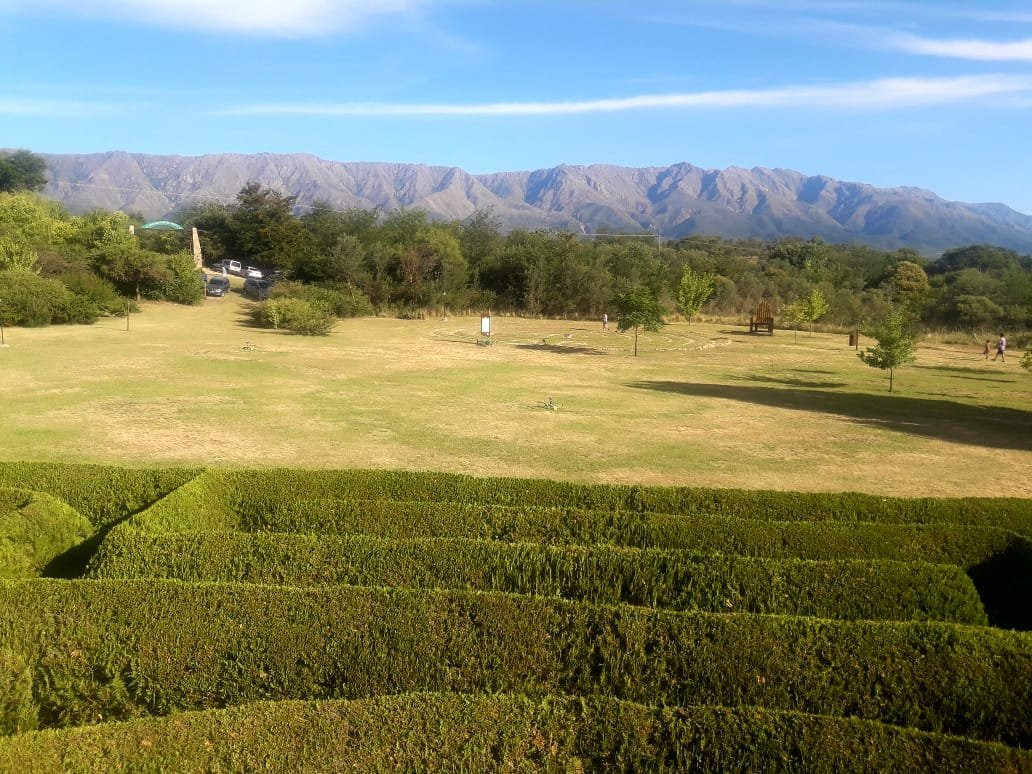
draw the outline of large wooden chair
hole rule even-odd
[[[774,325],[774,321],[770,306],[767,300],[761,300],[749,322],[749,327],[750,333],[757,333],[765,330],[768,334],[773,335]]]

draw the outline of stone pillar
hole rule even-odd
[[[203,269],[203,261],[201,247],[199,239],[198,229],[195,227],[192,228],[192,249],[196,267],[198,269]]]

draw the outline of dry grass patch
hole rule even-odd
[[[126,333],[122,321],[9,332],[10,347],[0,351],[0,435],[4,458],[144,464],[207,464],[395,468],[601,481],[910,494],[1032,496],[1032,378],[1015,363],[986,363],[976,351],[939,344],[919,347],[918,362],[897,373],[898,394],[888,395],[884,375],[861,364],[839,334],[754,336],[727,324],[677,324],[639,338],[640,358],[631,357],[632,337],[586,322],[494,317],[494,346],[478,346],[479,318],[411,321],[372,319],[342,321],[329,338],[308,338],[246,326],[247,302],[235,295],[191,308],[148,303]],[[558,410],[544,408],[551,397]]]

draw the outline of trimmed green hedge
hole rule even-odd
[[[614,511],[655,512],[682,515],[718,515],[780,521],[847,521],[981,525],[1008,528],[1032,538],[1032,504],[1028,499],[1010,498],[916,499],[893,498],[854,493],[816,493],[588,484],[513,478],[477,478],[458,474],[379,471],[309,471],[276,469],[257,471],[209,471],[206,477],[217,478],[232,490],[232,509],[243,516],[263,514],[285,503],[324,498],[410,500],[485,505],[539,506]]]
[[[1031,542],[1007,530],[983,526],[907,524],[876,524],[861,522],[781,522],[730,517],[598,511],[578,509],[402,501],[321,499],[268,504],[261,514],[253,507],[243,517],[233,510],[233,493],[225,481],[205,474],[131,519],[134,527],[154,533],[215,532],[237,531],[419,538],[464,538],[565,545],[613,544],[631,547],[671,549],[772,558],[828,559],[886,559],[954,564],[969,568],[1016,548],[1032,549]]]
[[[872,722],[749,708],[697,707],[654,707],[603,698],[488,696],[452,694],[410,694],[343,702],[265,702],[224,710],[56,731],[46,731],[0,740],[0,769],[23,772],[105,772],[116,770],[193,771],[295,771],[488,770],[749,771],[782,772],[819,771],[854,772],[887,771],[1020,771],[1032,768],[1032,754],[1001,745],[903,729]]]
[[[1032,635],[944,623],[838,622],[818,619],[735,614],[679,613],[627,606],[605,606],[507,594],[340,587],[313,589],[158,581],[60,581],[37,579],[0,582],[0,643],[32,668],[37,717],[41,726],[72,725],[187,709],[214,708],[272,698],[353,698],[419,690],[604,695],[652,704],[752,705],[866,719],[1023,746],[1032,745]]]
[[[42,492],[59,498],[83,515],[97,528],[106,526],[148,506],[199,474],[197,469],[131,469],[111,466],[33,462],[0,462],[0,486],[15,487]]]
[[[957,566],[885,561],[837,561],[773,560],[728,556],[705,557],[677,552],[596,546],[554,547],[458,539],[384,540],[362,536],[334,537],[311,535],[228,533],[154,535],[121,526],[108,535],[92,561],[90,575],[96,578],[164,578],[191,581],[242,582],[299,586],[333,584],[491,590],[551,596],[602,603],[624,603],[676,609],[808,615],[844,619],[939,620],[985,625],[988,621],[972,581]]]
[[[59,499],[42,493],[12,488],[0,488],[0,578],[36,577],[43,573],[52,561],[89,538],[94,532],[94,528],[86,518]]]

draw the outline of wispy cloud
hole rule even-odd
[[[354,28],[377,16],[411,13],[440,0],[149,0],[145,3],[135,0],[96,0],[89,2],[72,0],[0,0],[0,11],[46,8],[55,8],[74,15],[118,19],[159,26],[236,32],[281,37],[315,36]]]
[[[1022,40],[1006,42],[975,39],[936,39],[906,34],[894,36],[892,47],[914,54],[982,61],[1032,61],[1032,37]]]
[[[889,78],[863,82],[796,86],[763,90],[732,90],[643,95],[605,99],[570,101],[471,103],[275,103],[243,105],[216,112],[221,115],[284,115],[385,117],[454,116],[525,116],[606,113],[659,109],[760,108],[801,106],[842,109],[879,109],[962,102],[986,97],[1024,95],[1032,92],[1032,77],[983,75],[951,78]]]

